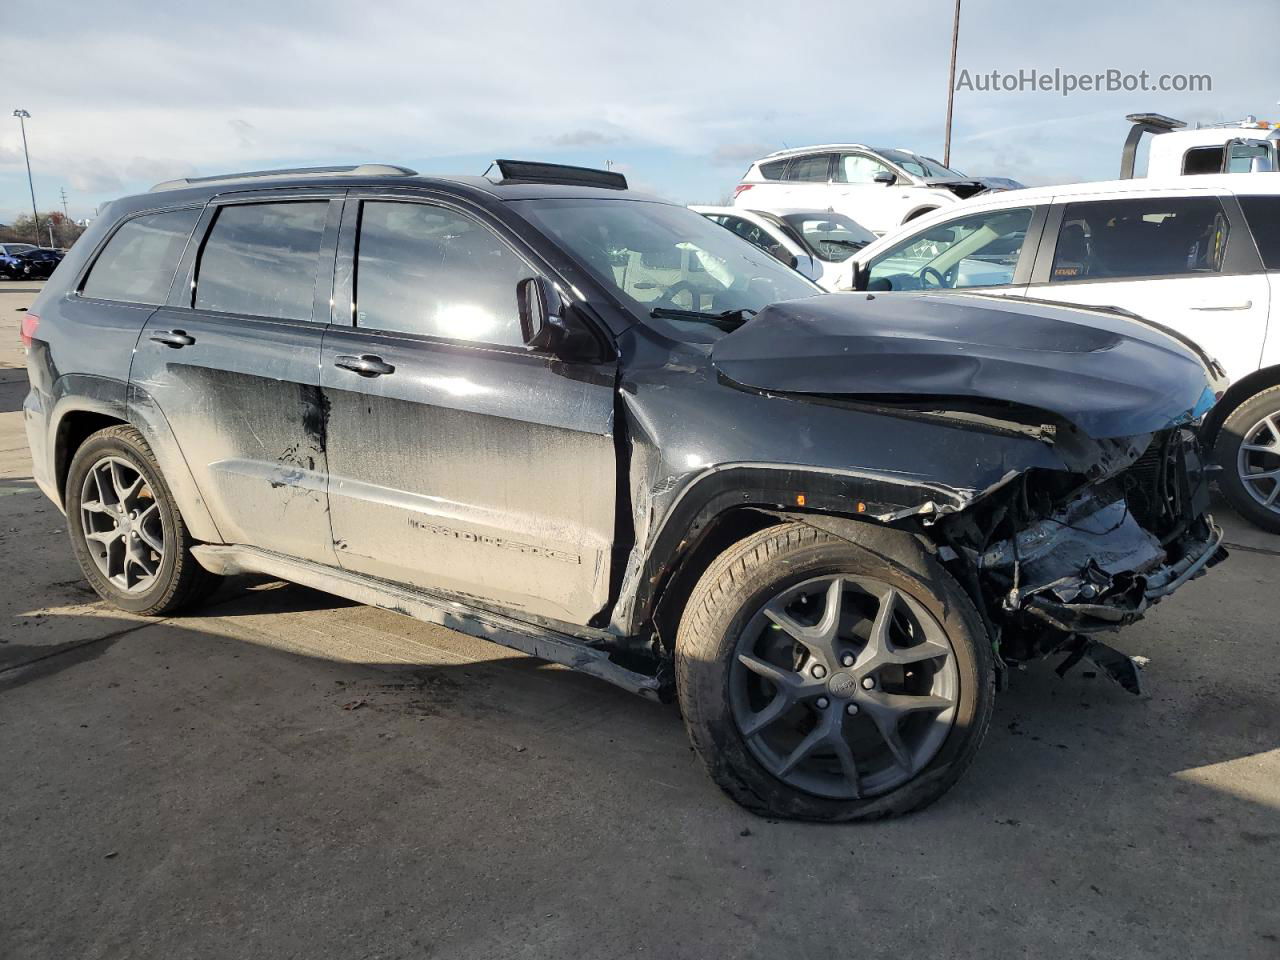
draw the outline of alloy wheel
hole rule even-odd
[[[736,725],[752,755],[774,776],[793,787],[818,796],[842,799],[872,797],[889,791],[914,777],[937,754],[953,725],[959,693],[959,675],[954,651],[943,627],[916,599],[888,583],[862,576],[827,575],[785,589],[763,605],[748,622],[737,643],[729,678],[731,707]]]
[[[1280,513],[1280,413],[1273,413],[1264,417],[1247,431],[1238,449],[1237,462],[1238,475],[1244,488],[1252,498],[1269,510]]]
[[[143,593],[154,585],[165,556],[164,529],[160,507],[144,475],[129,461],[117,456],[105,456],[94,463],[85,476],[81,492],[80,508],[82,529],[87,548],[101,574],[111,585],[128,594]]]

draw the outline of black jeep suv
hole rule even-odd
[[[1134,318],[1006,297],[830,295],[696,212],[632,193],[618,174],[501,160],[493,177],[427,177],[382,164],[174,181],[113,204],[74,248],[23,322],[31,384],[24,411],[39,486],[66,511],[72,550],[101,596],[135,614],[168,614],[203,597],[221,573],[262,572],[488,638],[659,699],[678,698],[690,736],[715,781],[743,806],[771,815],[826,820],[870,818],[916,809],[945,792],[974,758],[1008,662],[1059,652],[1090,656],[1130,684],[1133,664],[1091,637],[1126,623],[1223,556],[1191,427],[1215,397],[1212,365],[1169,334]]]

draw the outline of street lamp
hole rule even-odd
[[[952,125],[955,82],[955,74],[960,16],[960,0],[955,0],[955,4],[951,42],[946,121],[943,167],[949,167],[952,132]]]
[[[31,117],[28,111],[21,109],[14,109],[13,116],[19,119],[22,132],[22,138],[28,176],[29,187],[31,196],[33,213],[33,229],[35,236],[36,246],[40,246],[40,238],[38,217],[28,149],[25,133],[25,120]]]

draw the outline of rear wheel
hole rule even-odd
[[[1239,405],[1225,420],[1219,432],[1214,449],[1215,461],[1223,467],[1218,480],[1221,491],[1237,512],[1256,525],[1271,532],[1280,533],[1280,385],[1260,392]]]
[[[88,438],[75,453],[68,473],[65,500],[72,549],[88,582],[100,596],[123,610],[142,615],[165,615],[200,601],[217,585],[219,578],[200,567],[189,549],[194,545],[146,440],[133,428],[122,425],[102,430]]]
[[[679,630],[676,653],[677,683],[688,732],[713,779],[737,802],[762,815],[818,820],[872,819],[920,809],[947,791],[971,761],[986,731],[994,698],[994,657],[975,608],[949,574],[907,535],[867,525],[865,542],[853,543],[798,523],[763,530],[732,547],[707,570],[690,599]]]

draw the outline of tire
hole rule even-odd
[[[731,547],[707,569],[690,596],[678,631],[675,654],[677,692],[687,731],[711,778],[736,802],[760,816],[817,821],[871,820],[909,813],[932,803],[956,782],[974,758],[988,727],[995,696],[995,657],[976,608],[950,574],[910,535],[867,524],[855,543],[798,522],[766,528]],[[951,677],[951,707],[922,722],[903,720],[897,739],[902,743],[912,722],[925,731],[920,742],[936,741],[927,762],[897,764],[890,758],[884,768],[905,779],[878,790],[862,773],[868,757],[848,747],[858,771],[845,784],[851,795],[836,796],[837,775],[825,771],[804,773],[811,781],[797,785],[805,764],[848,772],[843,762],[818,757],[818,750],[784,778],[764,764],[772,729],[787,735],[792,716],[802,718],[794,735],[801,739],[805,724],[836,723],[846,746],[879,726],[868,701],[855,710],[868,675],[859,680],[851,647],[840,655],[842,665],[824,679],[832,693],[798,703],[757,737],[744,736],[742,691],[757,681],[752,671],[730,665],[742,662],[744,644],[752,644],[750,627],[777,598],[801,590],[800,605],[811,603],[805,589],[830,577],[839,605],[867,599],[845,577],[885,586],[891,601],[886,630],[902,630],[893,608],[906,609],[913,630],[922,624],[944,638],[951,652],[916,673],[933,673],[932,683]],[[792,636],[775,622],[761,637],[771,643]],[[883,671],[868,696],[891,688]],[[807,685],[817,673],[816,664],[797,671]],[[925,649],[893,643],[894,655]],[[775,707],[771,698],[766,708],[749,716],[752,724]],[[866,641],[856,660],[861,664],[872,644]],[[846,631],[839,615],[832,636]],[[895,754],[884,737],[884,755]],[[774,700],[782,686],[774,683]]]
[[[132,426],[120,425],[102,430],[88,437],[75,453],[69,469],[65,491],[67,526],[73,552],[88,582],[101,597],[121,609],[142,616],[164,616],[196,604],[213,591],[222,579],[202,568],[190,551],[194,544],[146,440]],[[91,470],[97,477],[120,476],[127,487],[136,484],[136,494],[124,502],[149,504],[139,511],[145,515],[136,525],[113,507],[119,504],[118,485],[90,480]],[[131,537],[137,550],[152,558],[153,576],[138,575],[145,569],[141,562],[126,563],[122,572],[113,578],[111,571],[122,566],[114,559],[123,555]],[[137,530],[108,544],[96,537],[112,536],[123,527]],[[85,499],[86,480],[98,491],[95,499]],[[151,542],[163,545],[159,552],[149,549]]]
[[[1280,470],[1280,385],[1259,392],[1235,408],[1224,421],[1215,440],[1213,458],[1222,468],[1218,478],[1219,488],[1232,507],[1254,525],[1273,533],[1280,533],[1280,473],[1270,479],[1261,478],[1247,483],[1240,474],[1246,466],[1251,473]],[[1259,448],[1273,446],[1274,453]],[[1242,449],[1246,444],[1254,449]],[[1265,501],[1271,499],[1270,507]]]

